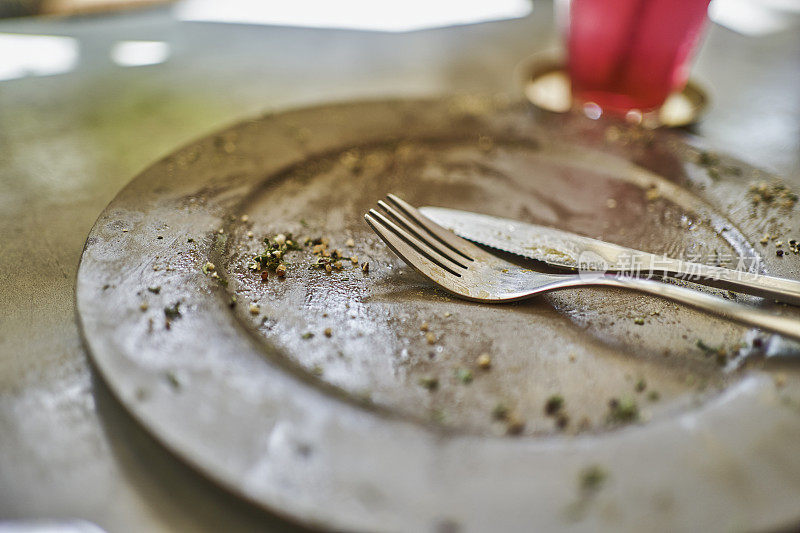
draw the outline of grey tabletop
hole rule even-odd
[[[511,72],[528,55],[557,43],[550,3],[538,2],[530,16],[520,19],[407,33],[388,33],[183,22],[175,20],[171,8],[83,18],[9,20],[0,23],[0,32],[68,36],[79,42],[79,61],[68,74],[0,81],[0,269],[2,273],[0,324],[0,520],[82,518],[111,531],[287,530],[294,526],[235,499],[172,457],[129,417],[92,370],[75,322],[74,281],[84,240],[94,220],[119,189],[147,164],[193,139],[253,114],[322,102],[386,96],[418,96],[470,91],[520,93]],[[800,187],[800,33],[795,28],[753,38],[713,25],[695,64],[696,77],[711,89],[712,109],[695,131],[712,147],[781,174]],[[122,40],[167,42],[172,54],[159,65],[125,68],[110,61],[109,49]]]

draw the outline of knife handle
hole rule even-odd
[[[661,272],[669,277],[681,279],[717,288],[778,300],[782,302],[800,305],[800,281],[759,274],[750,273],[721,267],[711,266],[689,262],[658,258],[659,262],[667,262],[665,266],[653,269],[654,272]]]
[[[623,250],[615,268],[608,270],[612,273],[633,275],[640,277],[644,274],[651,274],[685,280],[704,285],[776,300],[800,306],[800,281],[707,265],[641,252],[632,253],[628,250]]]

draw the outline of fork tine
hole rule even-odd
[[[391,250],[423,276],[438,285],[449,291],[459,294],[455,289],[455,281],[459,279],[448,271],[429,261],[409,244],[407,243],[387,228],[382,225],[380,221],[368,212],[365,216],[366,221],[388,246]]]
[[[402,214],[382,200],[377,203],[389,216],[403,228],[433,249],[441,255],[446,257],[451,261],[461,267],[467,269],[467,264],[471,261],[466,261],[463,256],[452,251],[449,246],[446,246],[437,239],[433,237],[423,228],[417,226],[415,222]]]
[[[466,240],[459,237],[452,232],[439,225],[429,218],[425,216],[412,206],[400,198],[392,194],[388,194],[386,198],[397,208],[423,228],[434,238],[465,259],[471,261],[478,257],[483,257],[489,254],[483,250]]]
[[[371,209],[368,214],[377,221],[380,225],[403,241],[410,247],[415,250],[417,255],[421,255],[437,266],[459,278],[466,269],[452,262],[393,222],[374,209]]]

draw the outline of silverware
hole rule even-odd
[[[381,212],[373,208],[364,216],[367,222],[394,252],[421,274],[456,296],[474,301],[496,303],[520,300],[551,291],[577,287],[601,286],[635,290],[678,302],[740,323],[771,331],[800,340],[800,321],[777,315],[689,289],[651,280],[598,273],[580,274],[547,274],[528,270],[496,257],[435,223],[413,207],[394,195],[388,195],[385,201],[377,202]]]
[[[709,286],[769,298],[800,306],[800,281],[786,279],[661,256],[547,227],[465,211],[436,207],[421,207],[419,212],[460,236],[483,245],[548,263],[549,265],[577,270],[594,269],[611,273],[664,276],[683,279]],[[742,264],[747,268],[753,265]]]

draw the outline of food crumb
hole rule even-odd
[[[254,315],[256,315],[260,313],[260,307],[259,305],[255,303],[251,303],[249,306],[249,312]]]
[[[327,337],[331,337],[332,335],[332,330],[329,326],[328,328],[325,328],[324,333],[325,336]]]
[[[427,322],[423,322],[420,327],[420,330],[424,332],[430,331],[429,330],[429,325]]]
[[[428,344],[432,345],[436,343],[437,340],[436,337],[432,332],[428,332],[425,337]]]
[[[306,340],[310,339],[314,337],[314,334],[311,332],[307,332],[303,334],[302,334],[301,338],[305,340]]]
[[[644,318],[640,317],[638,317],[634,319],[634,323],[638,325],[644,325],[645,321]]]
[[[508,417],[508,422],[506,430],[509,435],[520,435],[524,430],[525,426],[525,422],[515,414],[510,414]]]
[[[355,245],[355,243],[353,239],[352,238],[348,238],[345,243],[346,246],[349,247],[354,247]]]
[[[249,221],[249,216],[246,214],[242,214],[244,215],[241,215],[240,219],[242,223],[245,223]]]
[[[286,264],[280,263],[276,268],[276,275],[280,277],[284,277],[286,273],[287,269],[285,265]]]
[[[652,188],[647,189],[645,193],[646,199],[648,201],[654,201],[659,198],[660,198],[661,194],[659,189],[655,187],[650,187]]]
[[[491,367],[492,360],[488,353],[481,353],[476,360],[478,367],[482,369],[487,370]]]
[[[139,307],[142,312],[146,311],[149,309],[149,305],[146,303],[141,303]]]

